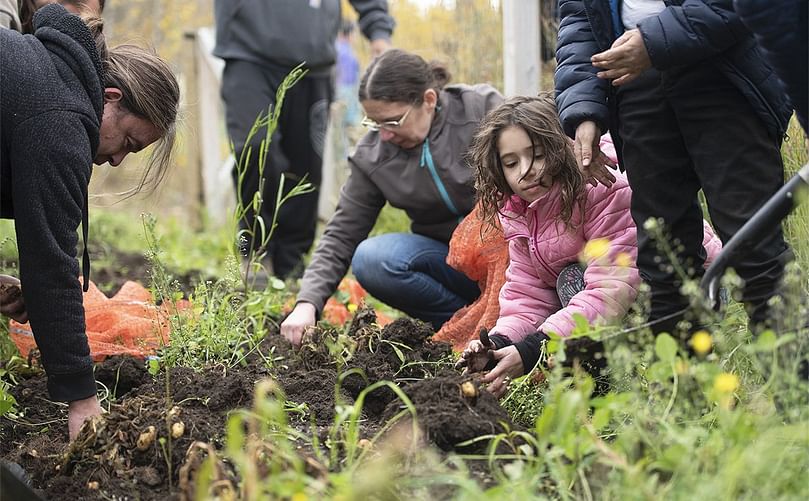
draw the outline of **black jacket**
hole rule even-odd
[[[48,388],[53,399],[71,401],[89,397],[95,393],[91,359],[85,332],[85,321],[76,251],[79,225],[86,214],[87,191],[94,157],[99,144],[99,130],[103,109],[103,69],[90,32],[81,20],[58,5],[48,5],[34,16],[35,35],[24,35],[8,30],[0,30],[0,217],[14,219],[19,253],[20,278],[31,325],[48,377]]]
[[[791,112],[791,107],[783,92],[777,77],[763,57],[759,46],[734,11],[731,0],[666,0],[667,9],[642,21],[638,24],[653,67],[662,71],[711,59],[748,100],[774,139],[778,140],[784,135]],[[615,114],[614,90],[609,81],[596,77],[597,69],[589,62],[592,55],[608,49],[617,37],[613,24],[608,0],[559,0],[561,18],[557,48],[557,66],[555,78],[557,104],[564,129],[569,136],[574,137],[576,128],[583,120],[594,120],[604,132],[609,129],[616,140],[620,140],[614,118]]]
[[[736,11],[746,26],[754,33],[768,60],[778,74],[792,103],[798,118],[805,132],[809,133],[809,59],[809,3],[805,0],[733,0]]]

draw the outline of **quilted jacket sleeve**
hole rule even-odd
[[[576,127],[583,121],[592,120],[605,132],[609,124],[609,112],[607,104],[608,82],[595,76],[598,70],[590,62],[590,57],[601,51],[590,23],[587,18],[582,0],[559,0],[560,22],[556,54],[557,66],[554,77],[557,106],[562,124],[567,135],[574,138]]]
[[[499,298],[500,306],[500,316],[492,332],[505,336],[513,343],[521,340],[529,334],[536,331],[538,325],[545,321],[549,314],[561,307],[553,284],[547,284],[537,275],[535,267],[531,259],[525,239],[518,239],[509,240],[509,252],[510,264],[506,272],[506,281],[501,290]]]
[[[592,245],[593,251],[586,252],[585,289],[574,296],[566,307],[549,316],[538,329],[545,333],[555,333],[563,337],[569,336],[575,327],[574,314],[582,315],[590,324],[613,320],[624,315],[637,296],[640,283],[639,273],[635,266],[637,252],[636,229],[629,210],[631,194],[628,184],[616,182],[611,189],[601,186],[590,188],[584,219],[584,235],[587,241],[602,241],[607,248],[605,253],[598,252],[599,245]]]

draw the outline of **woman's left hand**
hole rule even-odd
[[[522,359],[516,347],[512,346],[508,346],[492,352],[498,365],[482,378],[482,382],[487,383],[487,390],[499,399],[505,394],[510,380],[524,375],[524,369]]]

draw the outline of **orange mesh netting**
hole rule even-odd
[[[342,325],[351,319],[354,311],[363,303],[365,298],[368,294],[356,280],[349,278],[344,278],[340,283],[338,287],[338,294],[347,296],[347,301],[341,301],[334,296],[330,297],[324,307],[322,314],[322,319],[333,325]],[[377,322],[381,327],[390,323],[393,320],[380,311],[376,310]]]
[[[136,282],[127,281],[114,297],[108,298],[91,282],[83,297],[86,323],[86,334],[88,339],[91,355],[96,362],[112,355],[129,355],[143,358],[155,354],[156,350],[169,342],[170,326],[169,319],[171,315],[190,308],[190,302],[182,300],[171,303],[165,302],[160,306],[155,305],[148,290]],[[37,347],[29,324],[20,324],[12,319],[9,325],[10,337],[20,351],[23,357],[27,357],[30,351]]]
[[[492,328],[499,317],[499,305],[498,298],[500,290],[505,282],[505,272],[509,264],[508,247],[499,224],[495,228],[480,219],[478,204],[472,212],[460,223],[454,232],[450,241],[447,263],[477,282],[482,292],[476,301],[456,312],[450,320],[446,322],[434,336],[435,340],[451,343],[455,351],[463,351],[469,341],[476,338],[481,327]]]

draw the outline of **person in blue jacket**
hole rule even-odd
[[[763,50],[769,63],[773,66],[783,84],[795,110],[798,120],[805,132],[809,134],[809,124],[807,120],[809,113],[809,3],[805,0],[734,0],[734,6],[743,23],[752,31]]]
[[[655,332],[675,332],[688,311],[689,301],[681,292],[682,268],[691,274],[700,274],[704,260],[702,213],[698,199],[700,189],[704,192],[712,222],[724,243],[783,185],[783,167],[779,149],[792,110],[775,73],[762,56],[761,48],[734,10],[731,0],[562,0],[555,81],[558,107],[565,132],[574,139],[578,163],[591,182],[612,183],[612,176],[601,160],[598,144],[599,136],[609,129],[616,143],[619,161],[626,170],[633,193],[631,211],[638,228],[638,269],[651,291],[650,319]],[[732,265],[745,283],[742,293],[753,326],[761,326],[769,317],[768,300],[776,294],[786,261],[791,254],[779,225],[773,227],[743,256],[736,258]],[[660,222],[673,245],[673,254],[661,251],[649,231]]]

